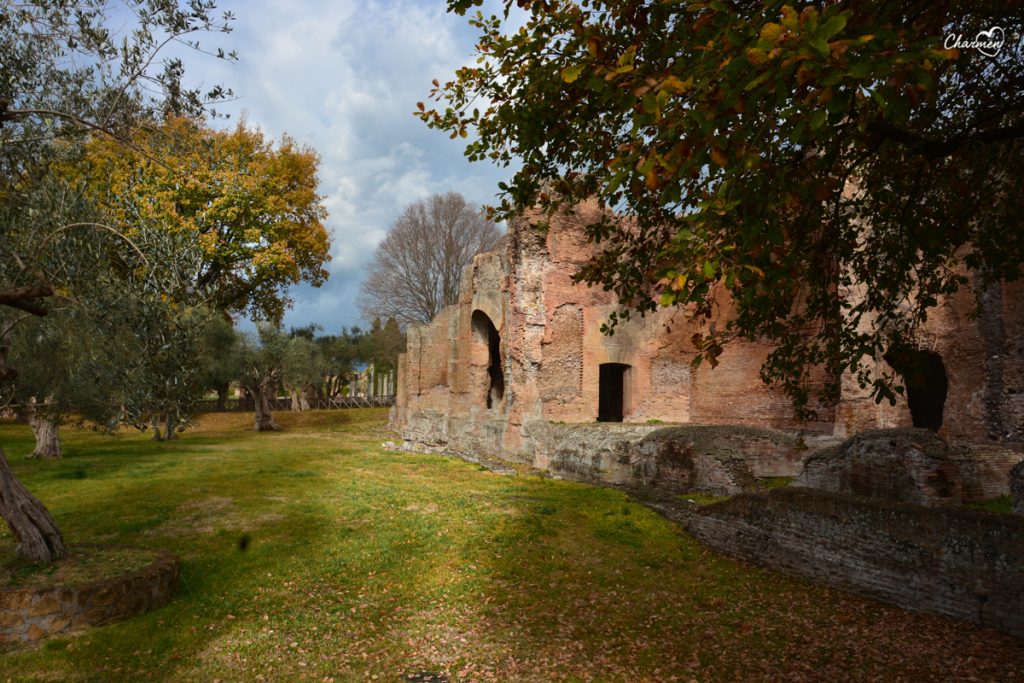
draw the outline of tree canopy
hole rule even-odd
[[[276,148],[258,129],[251,129],[242,121],[231,131],[212,130],[187,117],[170,117],[156,128],[142,127],[133,131],[133,150],[105,137],[94,137],[87,146],[86,161],[97,202],[108,207],[120,225],[129,226],[140,223],[158,224],[171,231],[195,235],[202,247],[204,257],[197,284],[212,289],[213,305],[220,310],[252,314],[256,319],[279,320],[288,304],[287,286],[304,280],[317,287],[324,282],[328,274],[323,264],[329,260],[330,237],[323,223],[327,215],[318,192],[318,156],[312,149],[300,146],[286,136]]]
[[[1024,247],[1019,189],[1024,185],[1024,46],[1019,2],[836,2],[795,5],[782,1],[643,2],[638,0],[522,1],[516,3],[528,13],[521,31],[476,11],[469,22],[479,30],[478,60],[432,91],[439,108],[417,105],[425,123],[468,140],[469,159],[523,164],[503,190],[498,216],[506,217],[536,203],[552,213],[595,196],[610,213],[587,232],[600,249],[576,278],[614,290],[624,307],[620,315],[682,305],[705,327],[693,340],[701,358],[714,362],[730,338],[765,339],[777,345],[762,370],[764,380],[780,384],[806,409],[811,368],[825,366],[831,379],[824,398],[836,399],[841,371],[855,372],[862,385],[872,385],[877,399],[892,397],[893,376],[872,374],[869,362],[895,346],[912,342],[930,307],[968,282],[973,269],[980,290],[998,280],[1018,278]],[[708,325],[725,297],[735,301],[735,314],[727,324]],[[480,3],[476,0],[450,0],[449,9],[462,14]]]
[[[496,225],[485,216],[481,208],[468,202],[461,194],[452,192],[435,196],[407,205],[377,249],[359,297],[360,306],[366,320],[394,318],[401,326],[430,322],[443,307],[456,303],[463,268],[470,263],[475,255],[492,249],[502,235]]]
[[[215,0],[125,0],[116,4],[108,0],[30,1],[4,4],[0,16],[0,62],[3,66],[0,82],[0,312],[0,382],[6,390],[17,377],[17,370],[7,363],[7,344],[14,329],[27,315],[42,316],[47,313],[46,301],[59,294],[66,300],[84,299],[83,291],[107,277],[91,278],[77,266],[76,237],[84,233],[103,234],[128,247],[117,228],[96,219],[92,212],[67,217],[47,202],[47,194],[38,192],[38,180],[49,177],[54,163],[74,156],[83,137],[94,133],[127,143],[126,134],[140,119],[153,120],[162,113],[198,114],[229,93],[216,85],[206,92],[186,86],[182,61],[162,50],[167,44],[179,43],[229,59],[232,55],[200,45],[198,36],[206,32],[230,30],[231,14],[215,15]],[[18,543],[17,554],[34,561],[53,561],[65,555],[64,540],[47,509],[17,481],[0,449],[0,512]],[[124,266],[129,261],[113,260],[104,275],[136,278],[144,288],[157,285],[182,262],[170,257],[162,274],[144,267],[150,261],[135,245],[134,252],[144,263]],[[182,256],[187,263],[188,255],[171,250],[163,256]],[[107,309],[98,305],[93,311],[101,315]],[[62,251],[68,258],[48,258]]]

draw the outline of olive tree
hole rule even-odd
[[[125,28],[120,33],[110,25],[114,10],[111,0],[81,0],[66,2],[29,0],[15,4],[7,3],[0,14],[0,59],[4,77],[0,81],[0,303],[14,315],[0,323],[0,381],[10,387],[18,374],[8,361],[8,338],[23,314],[42,316],[47,313],[47,301],[60,291],[74,296],[90,282],[74,269],[74,260],[43,262],[37,257],[75,232],[86,230],[116,232],[118,228],[91,221],[64,222],[62,217],[36,210],[32,182],[51,166],[56,153],[90,133],[119,139],[143,117],[171,111],[196,113],[227,93],[216,87],[206,93],[185,86],[182,60],[163,57],[162,47],[175,41],[201,48],[196,37],[203,32],[228,30],[231,15],[215,16],[213,0],[127,0],[117,3],[116,14]],[[16,480],[0,450],[0,511],[18,544],[17,553],[28,560],[44,562],[60,559],[65,554],[64,540],[47,509]]]
[[[258,326],[256,334],[242,334],[237,347],[237,359],[233,362],[237,373],[236,378],[239,383],[250,395],[253,401],[255,416],[254,431],[278,431],[282,428],[273,418],[270,402],[275,397],[282,378],[283,369],[288,351],[289,339],[279,328],[271,324],[263,323]]]

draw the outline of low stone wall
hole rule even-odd
[[[681,518],[688,531],[709,546],[728,555],[849,590],[911,610],[929,612],[983,625],[1024,638],[1024,520],[1016,516],[960,509],[930,508],[803,489],[779,489],[766,494],[743,494],[724,502],[695,509]]]
[[[673,427],[641,425],[555,425],[540,423],[531,427],[530,434],[536,449],[536,465],[556,476],[631,487],[638,486],[677,492],[700,491],[719,494],[731,494],[754,488],[759,479],[770,477],[794,477],[800,473],[804,460],[810,452],[795,433],[763,428],[727,425],[688,425]]]
[[[1012,469],[1010,476],[1010,493],[1013,513],[1024,515],[1024,462],[1021,462]]]
[[[456,426],[445,430],[436,428],[436,418],[424,421],[427,427],[411,422],[404,435],[419,447],[462,455],[497,457],[525,462],[556,477],[594,483],[631,487],[639,486],[675,492],[701,491],[719,494],[731,494],[754,488],[758,480],[767,477],[794,477],[800,473],[805,458],[813,451],[805,446],[796,433],[756,427],[687,425],[674,427],[630,424],[564,424],[538,420],[524,425],[523,436],[530,450],[517,456],[494,448],[495,434],[478,429],[476,433],[461,433]]]
[[[169,602],[177,588],[179,577],[179,562],[173,555],[162,553],[155,562],[140,570],[120,577],[79,585],[0,590],[0,642],[32,642],[57,634],[74,632],[128,618],[162,606]]]
[[[718,494],[733,494],[756,488],[759,479],[777,477],[794,477],[801,472],[804,460],[811,452],[796,433],[745,426],[710,426],[689,425],[658,430],[644,438],[630,452],[634,483],[675,492],[699,491]]]
[[[996,498],[1009,494],[1009,470],[1024,458],[1022,454],[997,445],[956,442],[950,444],[934,433],[924,429],[900,428],[867,431],[857,435],[832,448],[826,449],[808,458],[804,470],[794,485],[827,491],[923,505],[952,505]]]

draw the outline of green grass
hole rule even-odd
[[[690,493],[681,494],[680,498],[685,501],[699,505],[709,505],[729,500],[732,496],[722,495],[717,495],[699,492],[688,492]]]
[[[965,507],[993,512],[1012,514],[1012,504],[1009,496],[1005,495],[998,498],[970,503],[967,503]]]
[[[19,477],[50,507],[70,544],[104,543],[169,550],[183,558],[182,585],[171,605],[132,620],[0,655],[0,681],[294,681],[399,680],[405,673],[442,672],[459,681],[667,681],[805,678],[940,680],[967,677],[1006,680],[1022,675],[1024,648],[1019,641],[937,618],[919,616],[740,564],[708,551],[675,526],[617,491],[536,477],[500,476],[455,459],[385,451],[384,410],[354,410],[279,416],[286,432],[252,434],[249,415],[210,415],[176,442],[161,445],[132,432],[111,436],[67,429],[64,461],[28,461],[31,434],[23,425],[0,424],[0,439]]]
[[[779,488],[783,488],[789,486],[794,479],[794,477],[788,476],[781,476],[777,477],[765,477],[758,480],[757,485],[758,490],[767,491]]]

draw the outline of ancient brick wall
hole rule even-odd
[[[1024,295],[1024,282],[984,285],[977,276],[954,296],[942,300],[929,314],[929,319],[915,341],[920,348],[937,353],[942,359],[948,379],[948,391],[940,435],[975,440],[991,440],[1013,444],[1024,442],[1024,307],[1019,303]],[[843,398],[837,412],[836,433],[845,436],[867,429],[911,426],[911,417],[905,398],[898,398],[896,407],[884,402],[876,405],[869,395],[869,389],[861,389],[850,375],[843,377]],[[874,372],[892,372],[892,368],[880,359],[872,365]]]
[[[820,409],[816,423],[798,423],[788,397],[760,382],[760,368],[771,347],[761,343],[735,342],[727,347],[718,366],[690,368],[695,352],[689,341],[695,329],[681,309],[665,309],[621,323],[611,337],[599,329],[618,308],[614,294],[572,282],[572,276],[594,251],[585,234],[585,226],[600,217],[598,206],[592,202],[551,220],[546,232],[533,226],[538,217],[528,214],[511,223],[508,233],[494,252],[478,256],[464,273],[458,303],[442,312],[432,323],[409,330],[408,350],[402,359],[394,423],[411,440],[483,449],[485,453],[531,462],[547,448],[529,427],[536,422],[593,423],[598,418],[601,395],[601,366],[609,363],[622,367],[621,420],[635,424],[735,424],[843,435],[880,427],[909,426],[912,421],[904,398],[896,406],[878,405],[849,375],[843,378],[843,397],[838,407]],[[948,374],[949,386],[943,436],[1017,442],[1024,425],[1024,317],[1024,307],[1014,304],[1024,292],[1024,285],[997,285],[986,288],[981,315],[975,315],[974,294],[968,289],[941,303],[918,339],[920,347],[940,354]],[[499,334],[503,395],[487,407],[493,380],[486,328],[489,320]],[[733,314],[726,296],[717,307],[723,321]],[[881,359],[877,371],[892,371]],[[819,373],[812,382],[820,385],[826,377]]]
[[[767,494],[744,494],[724,502],[701,508],[682,520],[690,533],[717,550],[759,564],[803,576],[913,610],[936,613],[1024,637],[1024,519],[1015,516],[956,509],[926,508],[801,489],[780,489]]]

